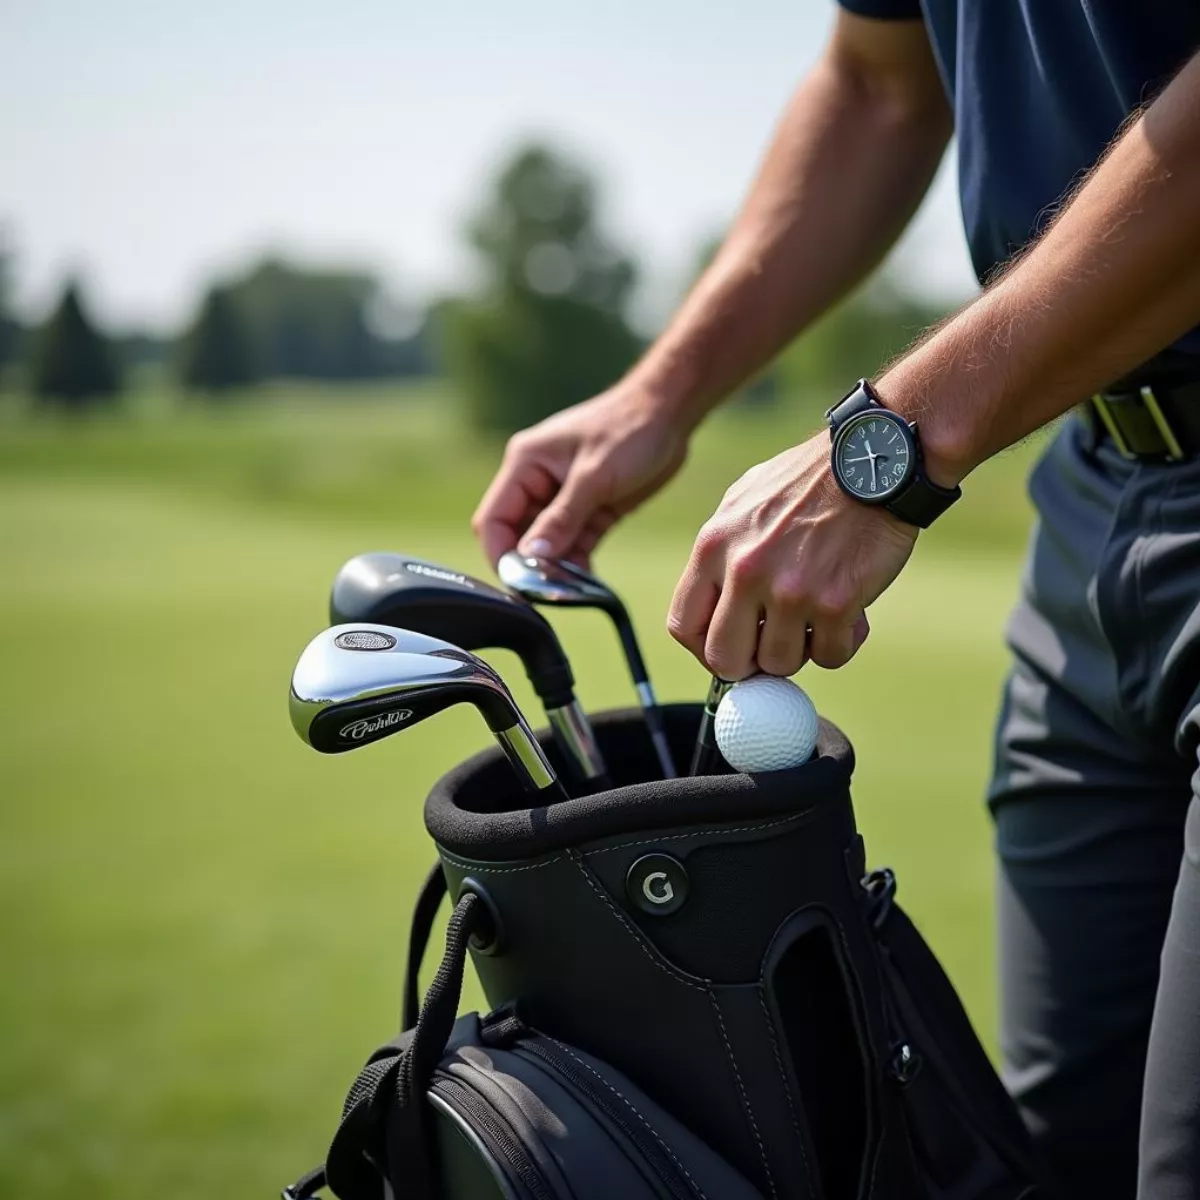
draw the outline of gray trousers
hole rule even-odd
[[[1073,415],[1035,468],[1030,487],[1039,514],[1021,592],[1007,635],[1014,659],[998,725],[995,773],[989,796],[997,830],[1002,1047],[1006,1078],[1040,1147],[1062,1200],[1197,1200],[1200,1196],[1200,726],[1200,462],[1164,466],[1125,463],[1108,443],[1096,447],[1084,421]]]

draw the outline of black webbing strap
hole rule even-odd
[[[326,1174],[324,1165],[312,1170],[291,1185],[285,1188],[281,1194],[281,1200],[309,1200],[326,1186]]]
[[[461,897],[448,924],[445,956],[426,995],[414,1028],[376,1053],[358,1077],[349,1094],[340,1126],[329,1149],[324,1173],[312,1172],[284,1194],[286,1200],[307,1200],[325,1182],[341,1200],[383,1200],[385,1178],[403,1200],[438,1200],[429,1143],[428,1114],[425,1094],[453,1030],[461,995],[469,940],[490,918],[478,895],[468,892]]]
[[[419,973],[436,916],[448,887],[439,859],[430,871],[418,894],[412,917],[404,986],[401,1030],[411,1029],[416,1023],[420,1009],[419,984]]]

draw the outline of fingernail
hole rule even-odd
[[[549,555],[551,549],[551,545],[549,541],[543,538],[537,538],[522,545],[521,550],[522,553],[530,556],[541,557]]]

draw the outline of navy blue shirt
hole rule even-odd
[[[870,18],[925,18],[936,59],[954,109],[962,211],[973,264],[979,280],[1044,229],[1056,211],[1057,202],[1099,158],[1131,112],[1159,91],[1200,45],[1200,0],[837,0],[847,10]],[[1176,348],[1200,355],[1200,327],[1178,343]]]

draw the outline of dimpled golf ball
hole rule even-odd
[[[818,729],[818,714],[808,695],[790,679],[760,674],[738,683],[721,699],[714,725],[717,745],[728,763],[737,771],[758,773],[781,770],[798,766],[810,759],[816,744]]]

